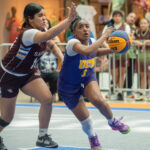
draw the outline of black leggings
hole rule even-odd
[[[57,91],[57,82],[59,74],[58,72],[54,72],[52,73],[41,73],[41,75],[44,81],[49,84],[51,93],[52,93],[52,95],[56,93]]]
[[[128,84],[127,85],[129,86],[126,86],[126,81],[125,79],[125,83],[124,87],[127,88],[131,88],[133,84],[134,68],[135,60],[136,59],[129,59],[129,64],[130,64],[127,68],[127,74]]]

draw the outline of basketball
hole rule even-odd
[[[113,51],[114,52],[121,54],[125,53],[130,48],[132,41],[130,35],[128,35],[125,31],[121,30],[118,30],[113,32],[109,35],[108,40],[108,44],[109,46]]]

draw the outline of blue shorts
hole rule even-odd
[[[80,84],[70,84],[65,82],[59,78],[58,83],[58,93],[61,99],[62,99],[69,109],[71,109],[75,108],[78,103],[80,99],[80,97],[84,95],[84,90],[88,83],[92,81],[97,81],[95,74],[96,73],[92,73],[91,75],[85,78],[84,77],[84,82]]]

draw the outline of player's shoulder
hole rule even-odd
[[[68,44],[72,43],[81,42],[77,39],[75,38],[70,39],[67,43]]]
[[[30,28],[32,29],[28,29],[24,30],[24,33],[32,34],[36,32],[39,32],[41,30]]]
[[[82,43],[77,39],[73,38],[74,39],[71,39],[67,42],[66,49],[68,56],[74,56],[78,53],[73,50],[73,48],[74,44],[78,43]]]
[[[72,47],[75,43],[80,42],[78,39],[72,38],[74,39],[70,39],[67,43],[67,46],[65,47],[70,47],[71,46]]]
[[[21,29],[21,33],[30,33],[31,34],[35,32],[39,32],[40,30],[34,28],[28,27],[24,27]]]

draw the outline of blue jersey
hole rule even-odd
[[[94,71],[95,61],[95,54],[93,54],[90,56],[86,56],[78,53],[73,50],[72,48],[75,43],[80,41],[76,39],[71,39],[67,44],[65,53],[64,60],[61,71],[60,72],[58,82],[58,93],[61,98],[65,103],[69,109],[71,109],[75,108],[79,101],[82,95],[83,97],[84,93],[84,90],[87,85],[92,81],[97,81],[96,78]],[[93,43],[91,42],[95,40],[94,39],[90,39],[89,41],[89,45]]]
[[[89,76],[93,73],[95,64],[95,54],[93,54],[90,56],[86,56],[82,54],[77,53],[75,56],[69,56],[66,51],[65,53],[64,60],[61,71],[60,70],[60,74],[59,76],[60,80],[63,80],[61,81],[66,83],[73,84],[78,84],[83,83],[85,78]],[[92,43],[92,41],[90,38],[89,40],[89,45],[93,44]]]

